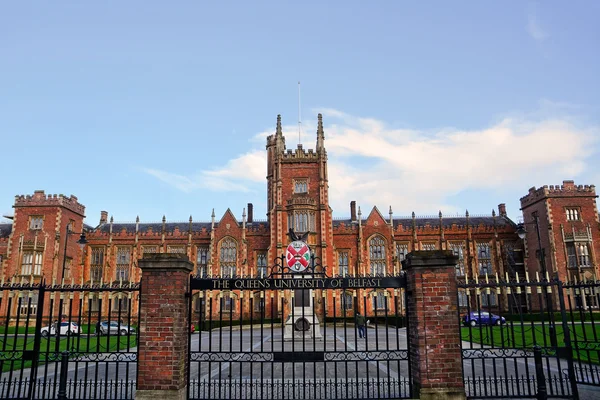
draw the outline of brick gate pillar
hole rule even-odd
[[[164,400],[182,400],[186,398],[189,323],[188,318],[188,300],[185,295],[189,287],[189,276],[193,266],[186,256],[177,254],[152,254],[140,260],[139,265],[142,270],[140,300],[140,311],[136,399],[141,400],[157,399]]]
[[[418,251],[408,254],[403,264],[407,278],[407,302],[406,310],[408,321],[408,346],[410,354],[411,376],[413,387],[413,397],[423,399],[465,399],[465,393],[462,370],[462,358],[460,332],[457,305],[457,287],[455,269],[457,258],[451,251]]]

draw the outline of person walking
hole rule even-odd
[[[366,338],[366,329],[365,324],[366,322],[365,317],[358,312],[356,312],[356,317],[355,315],[356,323],[358,330],[359,338]]]

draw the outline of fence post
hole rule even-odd
[[[534,359],[536,375],[537,389],[537,399],[544,400],[548,399],[546,381],[542,361],[541,347],[537,344],[534,348]]]
[[[563,290],[563,285],[561,281],[557,279],[556,281],[560,308],[562,325],[564,337],[564,346],[565,356],[567,359],[568,373],[572,394],[575,400],[579,399],[578,387],[573,358],[573,351],[571,339],[571,335],[567,320],[564,295]]]
[[[69,352],[64,350],[61,354],[60,373],[60,377],[58,394],[57,399],[60,400],[67,400],[67,392],[66,385],[67,387],[68,367],[68,362]]]
[[[138,262],[142,272],[140,298],[140,312],[136,400],[160,399],[165,400],[184,400],[187,394],[189,321],[188,316],[188,300],[185,295],[189,290],[189,275],[194,266],[185,255],[161,253],[148,255]]]
[[[458,258],[450,251],[417,251],[408,254],[402,265],[406,271],[407,284],[406,291],[407,295],[408,343],[410,358],[410,370],[413,398],[428,399],[466,399],[463,376],[460,328],[458,319],[457,288],[455,266]]]

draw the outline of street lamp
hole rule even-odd
[[[79,234],[80,236],[79,240],[77,242],[81,250],[88,242],[86,238],[85,232],[78,233],[76,232],[72,232],[70,229],[70,225],[68,225],[66,229],[65,241],[63,257],[62,273],[61,277],[64,282],[64,277],[66,268],[67,252],[67,246],[68,242],[69,234]]]

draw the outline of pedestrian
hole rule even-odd
[[[365,317],[358,312],[356,312],[356,318],[355,316],[356,322],[356,326],[357,324],[358,330],[359,338],[365,338],[366,336]]]

